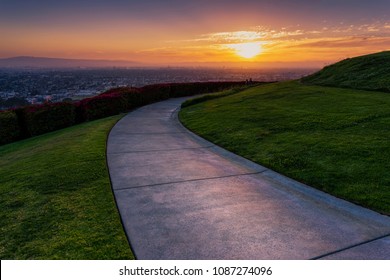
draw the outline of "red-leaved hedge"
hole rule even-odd
[[[180,97],[219,91],[233,87],[245,85],[245,82],[198,82],[194,83],[182,83],[160,84],[149,85],[139,88],[126,87],[114,88],[107,91],[94,97],[85,99],[75,103],[59,102],[61,103],[51,103],[40,105],[33,105],[0,112],[0,144],[8,143],[20,139],[38,135],[70,126],[74,124],[106,117],[128,111],[138,107],[174,97]]]

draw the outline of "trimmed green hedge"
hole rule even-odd
[[[10,110],[6,111],[1,111],[0,114],[0,145],[12,142],[20,139],[21,135],[21,132],[20,127],[18,122],[18,118],[14,110]]]

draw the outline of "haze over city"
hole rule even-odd
[[[313,1],[303,0],[268,0],[256,1],[252,0],[234,1],[223,0],[209,1],[200,0],[194,1],[128,1],[120,0],[106,1],[98,0],[58,1],[38,0],[34,1],[2,0],[0,12],[0,58],[20,56],[55,57],[72,59],[121,60],[132,61],[138,66],[207,66],[271,68],[276,67],[320,67],[345,58],[386,50],[390,44],[390,2],[386,0],[342,0]]]

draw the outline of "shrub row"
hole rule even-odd
[[[190,96],[198,94],[206,93],[210,93],[225,90],[223,89],[231,88],[239,86],[243,86],[247,84],[246,82],[196,82],[194,83],[183,83],[171,84],[171,88],[170,97],[179,97]]]
[[[213,94],[201,95],[201,96],[190,99],[187,99],[183,104],[182,102],[181,108],[183,108],[191,106],[196,104],[201,103],[208,100],[216,99],[227,96],[235,94],[241,92],[241,89],[239,88],[232,88],[232,89],[221,92],[220,92]]]
[[[121,94],[115,93],[110,93],[112,94],[100,95],[95,97],[82,100],[76,104],[77,118],[77,122],[89,121],[117,114],[126,111],[128,107],[126,100]]]
[[[191,96],[197,94],[219,91],[229,88],[245,85],[245,82],[207,82],[205,83],[183,83],[161,84],[150,85],[139,88],[124,87],[111,89],[95,97],[84,99],[78,102],[72,103],[68,102],[50,103],[39,105],[32,105],[0,112],[0,144],[4,144],[25,138],[38,135],[67,127],[79,123],[106,117],[128,111],[138,107],[167,99],[173,97]]]
[[[1,111],[0,114],[0,145],[12,142],[17,140],[20,139],[21,135],[20,126],[19,128],[18,118],[15,112],[15,111],[10,110],[8,111]]]
[[[13,110],[17,114],[22,138],[26,138],[42,134],[73,125],[75,122],[75,107],[73,103],[61,102],[59,103],[48,103],[40,105],[33,105],[20,108]]]

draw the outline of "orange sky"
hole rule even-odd
[[[367,3],[372,2],[373,7],[376,1],[355,1],[345,0],[344,4],[355,3],[357,7],[338,4],[339,0],[319,1],[316,5],[304,0],[296,0],[295,4],[303,6],[287,6],[288,1],[216,1],[213,6],[208,5],[208,1],[190,1],[184,5],[177,1],[167,1],[165,5],[153,0],[149,5],[116,0],[117,6],[108,6],[111,1],[97,1],[98,6],[77,6],[78,1],[69,1],[68,4],[49,5],[47,0],[36,1],[37,6],[24,7],[23,1],[15,0],[1,0],[6,2],[0,12],[0,58],[23,55],[68,58],[130,60],[146,66],[234,66],[257,67],[320,67],[344,58],[390,49],[390,20],[387,20],[390,9],[388,2],[379,0],[371,10]],[[261,50],[259,54],[251,58],[245,58],[237,52],[249,43]],[[216,9],[216,3],[221,6],[226,8]],[[174,8],[169,7],[169,2],[176,5]],[[320,6],[321,2],[327,2],[327,6]],[[274,3],[284,4],[283,9]],[[350,13],[340,13],[344,9]]]

